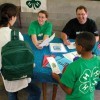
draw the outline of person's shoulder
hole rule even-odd
[[[34,27],[38,25],[38,21],[36,19],[34,22],[33,20],[30,24],[30,27],[33,27],[34,25]]]
[[[49,21],[47,21],[44,23],[52,25],[53,24]]]
[[[89,18],[87,18],[87,21],[91,23],[95,23],[95,21],[93,19]]]
[[[38,21],[36,19],[35,21],[31,21],[31,23],[29,24],[33,25],[38,23]]]
[[[72,18],[74,19],[70,19],[69,22],[69,23],[73,23],[77,22],[77,18]]]
[[[78,18],[74,18],[70,19],[70,21],[76,21],[77,19]]]
[[[78,66],[81,65],[82,59],[80,58],[74,61],[70,64],[69,65],[69,66],[76,67],[78,64]]]
[[[97,63],[100,69],[100,56],[96,56],[95,54],[95,60]]]
[[[52,26],[52,23],[50,21],[47,21],[46,20],[45,25],[50,26]]]
[[[100,56],[94,55],[93,56],[93,57],[91,61],[98,62],[100,63]]]

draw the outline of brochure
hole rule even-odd
[[[45,40],[40,44],[38,45],[41,47],[48,45],[54,38],[55,37],[55,33],[49,38],[48,38]]]
[[[53,73],[60,74],[61,72],[57,64],[56,60],[52,57],[47,57],[47,59],[49,63]]]
[[[56,53],[62,53],[67,52],[67,51],[63,43],[51,43],[49,44],[50,50],[51,52]]]
[[[57,56],[54,58],[59,68],[59,69],[61,72],[62,73],[64,67],[71,63],[72,62],[64,57],[58,56]],[[51,65],[49,63],[45,66],[48,67],[52,68],[51,67]]]

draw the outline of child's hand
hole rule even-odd
[[[56,73],[52,73],[52,77],[59,82],[60,80],[60,76],[57,74]]]

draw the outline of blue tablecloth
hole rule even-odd
[[[52,53],[50,51],[49,46],[45,47],[41,50],[37,49],[33,44],[30,37],[26,34],[22,35],[24,36],[24,40],[28,42],[30,45],[32,49],[34,56],[34,60],[35,66],[33,70],[33,76],[32,80],[36,82],[44,82],[48,83],[46,82],[56,83],[56,81],[52,78],[51,73],[52,73],[51,68],[47,67],[46,68],[42,67],[42,64],[44,55],[52,55]],[[55,39],[51,42],[54,43],[62,43],[62,40],[59,38],[53,38]],[[58,56],[62,56],[62,53],[54,53],[54,55]],[[66,45],[67,52],[68,51],[69,52],[73,51],[74,50],[69,50]],[[71,41],[73,41],[72,39]]]

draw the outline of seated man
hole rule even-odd
[[[97,35],[98,34],[97,27],[95,23],[92,19],[88,18],[88,13],[87,8],[83,6],[80,6],[76,8],[76,18],[70,20],[66,25],[62,31],[61,36],[62,39],[65,45],[69,45],[70,44],[70,40],[69,42],[68,38],[71,39],[75,39],[77,34],[78,34],[83,31],[87,31],[93,33],[93,34]],[[97,40],[98,40],[98,38],[96,35]]]

